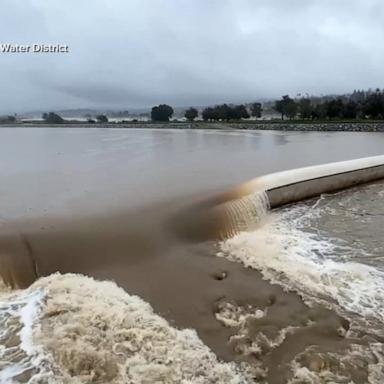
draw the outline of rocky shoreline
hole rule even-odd
[[[226,124],[226,127],[242,129],[263,130],[295,131],[339,131],[362,132],[384,132],[384,122],[374,123],[346,123],[342,122],[312,123],[294,123],[289,122],[287,123],[281,122],[283,123],[268,123],[246,124],[241,124],[241,123],[234,125],[230,124]]]
[[[63,124],[27,123],[22,123],[0,125],[0,127],[54,127],[63,128],[67,127],[90,128],[137,128],[161,129],[165,128],[172,129],[230,129],[253,130],[266,130],[289,131],[335,131],[358,132],[384,132],[384,122],[305,122],[215,122],[207,122],[198,121],[194,122],[147,122],[99,123],[93,124],[78,122],[67,122]]]

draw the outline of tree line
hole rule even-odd
[[[52,124],[61,124],[65,123],[65,121],[63,117],[62,117],[58,114],[54,112],[51,112],[47,113],[43,113],[42,118],[45,123]],[[104,123],[108,123],[108,118],[105,114],[101,114],[96,116],[96,120],[89,117],[87,118],[87,122],[90,123],[97,123],[95,122]]]
[[[202,119],[206,121],[217,121],[221,120],[225,121],[234,120],[247,119],[251,116],[257,117],[261,117],[262,107],[261,103],[252,103],[248,109],[244,104],[236,105],[229,105],[227,104],[217,105],[213,107],[204,108],[201,114]],[[174,111],[172,107],[162,103],[161,105],[153,107],[151,111],[151,120],[156,121],[168,121],[173,115]],[[188,121],[194,121],[199,116],[199,112],[195,107],[190,107],[185,111],[184,116]]]
[[[249,119],[251,117],[262,118],[265,106],[279,114],[281,119],[322,120],[349,119],[384,119],[384,90],[376,89],[377,90],[359,91],[354,91],[351,95],[335,96],[313,97],[300,97],[292,98],[288,95],[281,96],[281,99],[266,103],[264,106],[259,102],[247,104],[223,104],[207,107],[201,110],[201,118],[205,121],[225,121]],[[171,105],[161,104],[156,106],[152,107],[150,116],[152,121],[166,122],[170,120],[175,112]],[[43,120],[47,123],[56,124],[65,123],[64,119],[55,112],[43,113]],[[191,107],[184,111],[184,117],[189,121],[194,121],[200,114],[197,108]],[[104,114],[100,114],[94,119],[88,117],[88,123],[108,123],[108,117]]]
[[[384,91],[377,89],[374,91],[354,91],[351,95],[335,97],[313,98],[305,97],[297,99],[293,99],[286,95],[274,102],[274,110],[281,114],[281,119],[292,119],[299,118],[304,120],[307,119],[315,120],[320,119],[330,120],[339,119],[384,119]]]
[[[338,96],[308,97],[292,98],[288,95],[281,96],[281,99],[272,102],[272,110],[279,114],[281,119],[322,120],[349,119],[384,119],[384,90],[377,89],[374,91],[355,91],[349,95]],[[205,121],[226,121],[248,119],[252,116],[256,118],[261,118],[263,114],[263,105],[257,101],[256,103],[235,105],[229,104],[223,104],[204,108],[201,113],[201,118]],[[152,108],[151,119],[155,121],[169,121],[173,114],[173,108],[165,103],[156,107]],[[196,108],[192,107],[185,111],[184,116],[188,121],[192,121],[199,117],[199,112]]]

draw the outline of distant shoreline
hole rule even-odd
[[[73,121],[67,121],[61,124],[52,124],[32,122],[16,123],[8,123],[0,124],[0,128],[23,127],[42,127],[63,128],[67,127],[76,128],[132,128],[137,129],[141,128],[158,129],[219,129],[262,130],[295,131],[322,131],[369,132],[384,132],[384,120],[376,121],[308,121],[304,120],[292,121],[287,120],[283,121],[278,121],[274,120],[272,121],[210,122],[197,121],[193,122],[154,122],[150,121],[146,122],[122,122],[96,123],[92,124],[83,122]]]

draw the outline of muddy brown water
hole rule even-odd
[[[39,276],[44,276],[57,271],[83,273],[97,278],[114,280],[129,293],[136,294],[153,305],[154,310],[179,328],[194,328],[205,343],[222,359],[262,364],[268,369],[268,382],[283,383],[289,376],[287,365],[295,356],[314,345],[329,352],[343,353],[352,342],[363,343],[340,336],[340,329],[349,330],[349,321],[323,306],[308,307],[297,294],[287,291],[262,279],[259,272],[215,256],[217,249],[211,234],[194,236],[187,238],[178,235],[174,228],[185,227],[185,213],[195,204],[252,178],[270,172],[328,162],[382,154],[384,146],[384,135],[374,133],[345,133],[165,130],[44,128],[2,128],[0,132],[0,170],[3,180],[0,187],[0,263],[2,276],[12,285],[26,286]],[[215,316],[222,302],[232,303],[238,307],[251,306],[269,309],[265,318],[249,320],[247,338],[228,340],[239,330],[223,326]],[[277,349],[265,344],[261,353],[242,353],[243,347],[261,332],[273,338],[282,330],[289,327],[301,327],[300,333],[286,339]],[[366,374],[356,371],[351,374],[356,382],[366,383]]]

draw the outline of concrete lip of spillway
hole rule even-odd
[[[163,239],[172,234],[194,242],[227,238],[240,231],[245,230],[257,222],[259,217],[264,215],[269,207],[273,208],[316,196],[384,178],[384,156],[376,156],[279,172],[258,177],[227,192],[179,211],[168,220],[169,226],[164,227],[165,232],[158,236]],[[49,218],[43,222],[45,230],[38,230],[40,221],[13,223],[3,223],[0,228],[0,271],[5,281],[11,285],[26,286],[42,274],[56,271],[53,267],[44,269],[39,255],[52,254],[49,258],[44,256],[43,259],[56,259],[60,255],[59,265],[66,265],[65,271],[71,271],[72,262],[65,263],[68,253],[72,255],[81,254],[80,260],[87,253],[93,253],[93,264],[99,263],[103,264],[109,254],[123,254],[134,244],[138,254],[146,254],[151,243],[148,239],[148,227],[154,228],[149,233],[156,233],[163,225],[162,218],[158,224],[153,220],[154,210],[150,210],[144,222],[142,213],[132,216],[132,214],[107,215],[85,218],[73,218],[69,220]],[[137,217],[143,228],[137,229],[133,217]],[[171,212],[171,207],[162,209],[167,212]],[[96,256],[102,253],[99,261]]]
[[[112,280],[131,294],[139,296],[152,305],[155,311],[180,329],[193,328],[219,358],[228,361],[244,361],[252,364],[261,362],[268,371],[268,383],[275,384],[286,382],[289,361],[312,345],[318,345],[328,351],[342,353],[356,340],[340,337],[339,330],[348,331],[349,322],[333,311],[321,306],[309,308],[297,294],[265,280],[258,271],[216,256],[216,248],[204,240],[222,238],[242,229],[272,208],[304,199],[384,178],[384,156],[368,158],[286,171],[259,177],[232,190],[186,209],[184,204],[172,201],[168,204],[137,211],[122,211],[89,217],[52,217],[2,223],[0,233],[0,272],[7,283],[16,287],[26,287],[37,278],[57,272],[88,275],[100,280]],[[234,308],[264,308],[266,315],[263,319],[254,319],[249,325],[250,339],[228,342],[237,332],[237,328],[224,326],[217,318],[229,304]],[[237,352],[261,333],[269,332],[274,335],[288,327],[298,327],[300,333],[290,336],[279,347],[263,352],[260,357]],[[197,242],[188,244],[174,234],[181,234]],[[368,382],[364,378],[356,383]]]
[[[192,207],[178,218],[176,232],[186,238],[196,241],[220,238],[228,238],[240,231],[246,230],[257,222],[261,216],[265,215],[267,208],[274,208],[318,196],[324,193],[331,193],[384,178],[384,155],[330,163],[273,173],[258,177]]]
[[[267,194],[269,199],[269,203],[272,208],[309,198],[322,194],[336,191],[384,178],[384,156],[375,156],[347,161],[331,163],[285,171],[262,176],[244,184],[235,190],[235,193],[246,194],[264,190]]]

